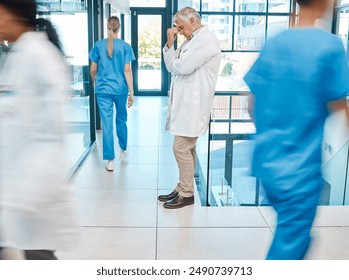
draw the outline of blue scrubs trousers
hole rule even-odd
[[[99,108],[102,125],[103,145],[103,160],[115,160],[114,143],[114,105],[115,103],[116,113],[115,120],[116,134],[118,139],[119,145],[122,150],[127,150],[127,124],[126,126],[127,118],[127,101],[128,95],[124,95],[104,94],[98,93],[100,94],[96,94],[97,101]]]
[[[270,202],[277,213],[277,227],[275,232],[273,241],[268,252],[266,259],[271,260],[299,260],[304,259],[310,244],[311,238],[311,229],[316,213],[317,206],[320,198],[322,186],[321,180],[314,178],[311,180],[305,178],[301,179],[295,177],[284,180],[277,179],[272,181],[268,180],[263,182],[263,186]]]

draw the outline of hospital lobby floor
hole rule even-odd
[[[169,133],[164,131],[164,121],[167,104],[167,97],[136,97],[135,106],[129,110],[129,144],[127,157],[122,160],[116,159],[114,172],[107,172],[104,167],[105,163],[102,159],[101,133],[98,132],[96,145],[72,179],[78,226],[76,243],[71,251],[57,252],[58,259],[67,260],[231,260],[264,260],[275,229],[275,214],[270,206],[256,207],[205,207],[201,206],[197,191],[195,195],[195,205],[173,210],[165,209],[157,199],[157,195],[169,193],[177,182],[178,172],[172,149],[173,138]],[[320,206],[313,229],[314,240],[307,258],[314,260],[349,260],[349,206]]]

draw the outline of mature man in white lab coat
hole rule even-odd
[[[174,17],[175,27],[167,29],[168,41],[163,50],[164,58],[167,70],[172,74],[166,129],[169,129],[171,134],[175,136],[173,148],[174,153],[179,169],[179,181],[173,191],[167,195],[159,195],[158,200],[165,202],[164,207],[170,209],[175,209],[194,204],[194,170],[196,158],[195,146],[198,138],[206,133],[208,127],[220,62],[220,48],[219,43],[215,35],[209,30],[207,26],[202,25],[200,16],[194,8],[186,7],[176,13]],[[176,51],[174,48],[174,43],[177,37],[178,33],[187,38],[184,42]]]

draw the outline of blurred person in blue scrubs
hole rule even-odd
[[[108,38],[100,40],[96,42],[89,55],[91,61],[90,68],[90,75],[95,87],[96,98],[99,108],[102,125],[103,145],[103,159],[107,161],[106,168],[109,172],[114,170],[114,161],[115,157],[114,144],[114,105],[116,110],[115,123],[116,133],[121,151],[120,158],[124,157],[127,149],[127,107],[131,107],[134,101],[133,78],[131,67],[131,63],[135,58],[132,48],[129,44],[118,38],[120,27],[120,21],[118,17],[113,16],[108,19],[107,27],[108,31]]]
[[[68,173],[65,167],[64,148],[64,133],[63,104],[67,97],[67,88],[69,84],[69,71],[61,53],[58,37],[49,21],[42,19],[36,19],[37,7],[34,0],[0,0],[0,42],[8,41],[10,45],[9,51],[1,58],[0,67],[0,225],[0,248],[21,250],[24,259],[56,259],[55,251],[70,248],[74,222],[70,189],[67,177]],[[46,30],[42,32],[37,30]]]
[[[348,120],[348,111],[346,96],[349,89],[349,75],[348,64],[342,42],[337,36],[314,27],[315,20],[321,17],[329,5],[328,0],[296,0],[300,7],[299,21],[295,27],[278,35],[267,41],[258,58],[244,78],[250,88],[254,101],[254,115],[256,130],[254,156],[252,166],[253,174],[260,178],[269,201],[277,213],[277,225],[273,240],[266,258],[273,260],[283,260],[304,259],[311,243],[311,230],[322,189],[321,165],[322,161],[321,154],[322,141],[325,121],[330,112],[337,111],[344,111]]]

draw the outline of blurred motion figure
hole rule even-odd
[[[296,0],[300,7],[299,21],[296,27],[282,33],[267,41],[258,58],[244,78],[254,97],[254,114],[256,128],[255,147],[252,169],[255,176],[260,177],[268,199],[277,213],[277,226],[272,244],[267,255],[266,259],[304,259],[311,240],[310,233],[322,189],[321,168],[321,150],[324,126],[325,121],[330,111],[344,110],[348,119],[348,111],[346,96],[349,89],[349,71],[343,44],[337,36],[314,27],[315,20],[321,17],[329,5],[328,0]]]
[[[70,190],[67,180],[67,171],[64,166],[64,152],[63,148],[64,132],[64,125],[62,108],[69,82],[68,70],[61,53],[58,37],[50,23],[44,19],[36,19],[36,3],[32,0],[0,0],[0,42],[7,41],[11,44],[10,50],[2,59],[0,66],[0,247],[23,250],[25,259],[57,259],[53,251],[68,248],[73,223]],[[38,33],[37,29],[47,31]]]

